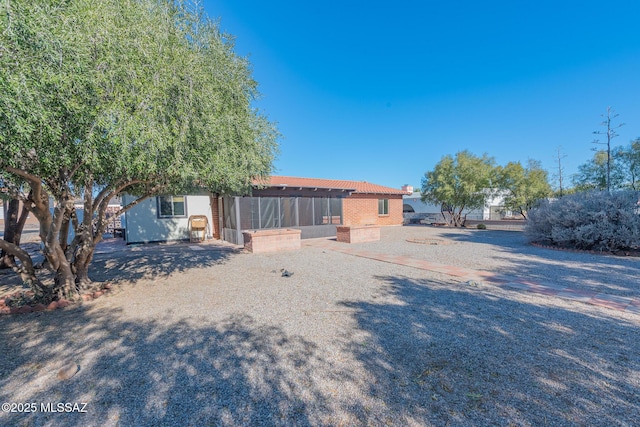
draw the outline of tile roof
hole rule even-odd
[[[296,187],[309,188],[330,189],[349,190],[355,193],[372,194],[409,194],[401,189],[392,188],[374,184],[364,181],[335,180],[331,179],[325,179],[307,178],[283,176],[272,176],[263,181],[256,180],[255,185],[262,185],[272,187]]]

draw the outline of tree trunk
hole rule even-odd
[[[55,241],[53,247],[48,251],[47,258],[51,265],[55,265],[54,294],[57,298],[61,298],[74,299],[78,292],[75,283],[75,278],[70,264],[60,246],[58,241]]]
[[[20,210],[20,202],[16,199],[11,199],[8,203],[8,208],[7,213],[5,216],[4,237],[2,238],[7,242],[20,246],[21,235],[29,212],[24,204]],[[13,268],[15,264],[15,255],[3,249],[0,253],[0,269],[7,268]]]
[[[75,280],[71,265],[60,243],[60,230],[63,223],[65,213],[70,209],[69,205],[73,203],[71,196],[67,195],[58,199],[57,204],[54,209],[53,216],[49,210],[49,204],[47,195],[42,195],[40,200],[34,200],[33,214],[38,218],[40,225],[40,237],[44,245],[43,254],[52,270],[55,274],[54,281],[54,286],[51,292],[53,298],[67,298],[72,299],[77,296],[77,290],[75,284]]]
[[[20,277],[23,282],[30,286],[37,296],[44,296],[46,290],[42,288],[42,284],[38,280],[35,274],[35,271],[32,260],[29,254],[17,245],[0,239],[0,249],[8,255],[8,259],[10,263],[8,267],[13,269]],[[16,256],[20,262],[19,266],[15,261]]]
[[[70,218],[70,214],[65,213],[63,221],[60,228],[59,237],[59,242],[61,247],[63,251],[67,250],[69,234],[70,225],[71,221]]]
[[[446,212],[448,213],[449,217],[448,221],[447,221],[450,226],[459,227],[461,226],[461,210],[457,212],[455,207],[446,206]],[[444,217],[444,213],[443,211],[443,215]]]
[[[460,227],[462,226],[462,222],[461,215],[458,213],[453,213],[452,218],[453,226],[456,227]]]
[[[81,291],[90,288],[92,282],[88,275],[89,266],[93,258],[96,244],[91,233],[86,230],[85,229],[79,237],[75,251],[74,249],[75,254],[73,260],[73,268],[75,272],[75,281],[77,288]]]

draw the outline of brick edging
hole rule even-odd
[[[40,303],[32,305],[27,304],[19,307],[9,307],[7,304],[9,299],[16,297],[26,296],[30,297],[34,296],[32,291],[20,291],[0,298],[0,315],[21,314],[36,312],[51,311],[62,308],[82,302],[86,302],[91,301],[111,292],[112,288],[110,284],[106,284],[99,290],[87,294],[83,294],[79,300],[75,301],[64,299],[52,302],[45,306],[46,305]]]

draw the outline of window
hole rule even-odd
[[[161,218],[182,217],[186,217],[185,202],[185,196],[158,196],[157,200],[158,202],[158,217]]]
[[[389,215],[389,199],[379,199],[378,202],[378,215]]]

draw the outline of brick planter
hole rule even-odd
[[[301,249],[301,230],[291,229],[275,229],[271,230],[243,231],[244,245],[245,249],[253,253],[259,253]]]
[[[337,226],[337,241],[347,243],[357,243],[373,241],[380,241],[380,227],[364,225],[362,226]]]

